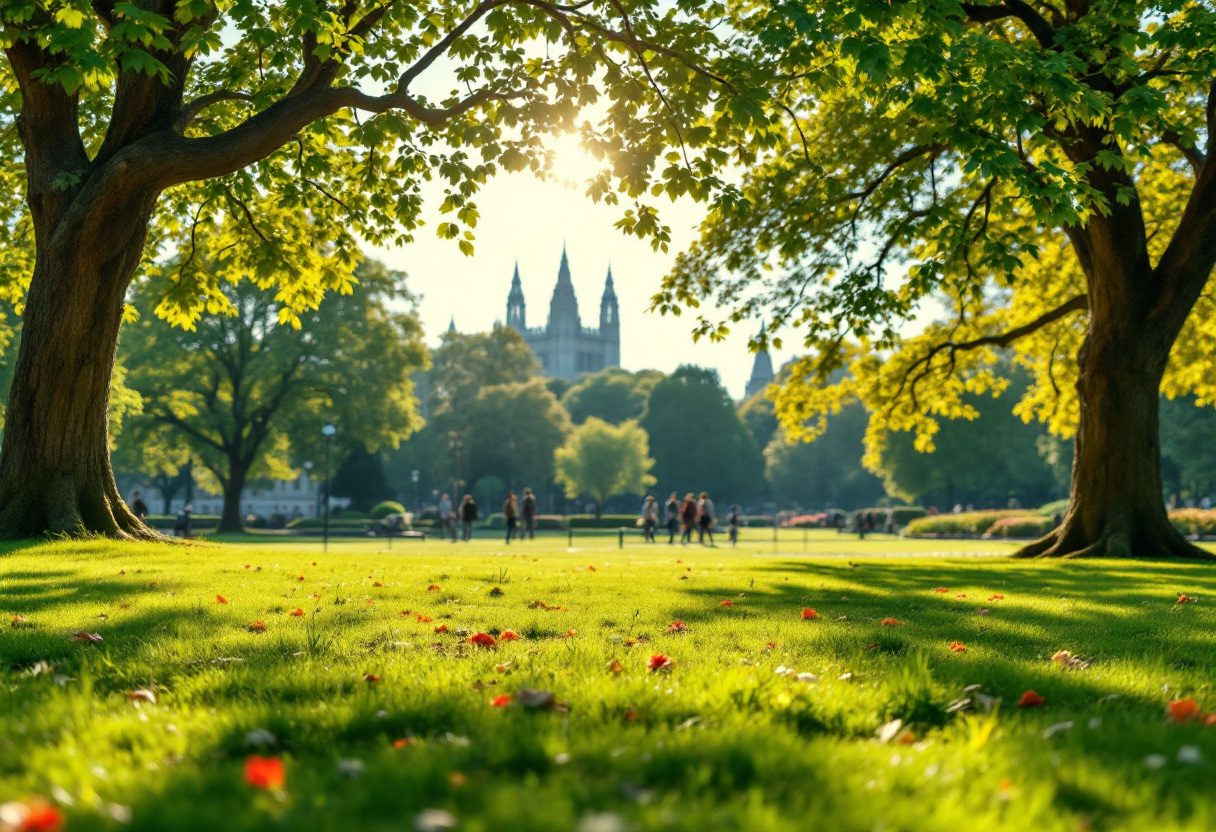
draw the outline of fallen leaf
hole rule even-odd
[[[564,638],[569,638],[574,636],[576,632],[574,629],[569,629],[565,635]]]
[[[372,585],[372,587],[383,587],[383,583],[379,581],[374,581]]]
[[[512,663],[510,662],[505,662],[503,663],[497,664],[494,666],[496,671],[501,674],[505,674],[510,670]]]
[[[247,629],[253,632],[258,633],[265,632],[267,628],[266,624],[260,621],[256,621],[248,625]]]
[[[683,633],[687,632],[687,625],[681,620],[676,620],[667,627],[669,633]]]
[[[898,626],[902,626],[903,622],[897,619],[893,618],[885,618],[881,620],[881,625],[891,627]]]
[[[469,637],[469,642],[478,646],[488,648],[492,648],[496,646],[496,641],[491,635],[484,633],[477,633]]]
[[[662,654],[655,654],[648,658],[647,663],[647,667],[649,671],[654,671],[665,670],[669,668],[673,665],[673,660]]]
[[[281,789],[285,783],[285,772],[284,765],[281,759],[264,757],[257,755],[250,755],[245,762],[244,773],[246,783],[252,787],[271,790]]]
[[[11,626],[16,627],[20,626],[24,624],[28,623],[28,619],[26,615],[17,614],[12,618]]]
[[[1017,706],[1021,708],[1033,708],[1038,707],[1045,703],[1046,699],[1032,690],[1026,690],[1017,702]]]
[[[460,772],[452,772],[449,776],[449,780],[452,785],[457,787],[465,785],[468,781],[467,776]]]
[[[509,694],[501,694],[490,700],[491,707],[500,708],[505,707],[511,704],[513,700],[513,696]]]
[[[1068,650],[1062,650],[1052,655],[1051,660],[1065,668],[1074,669],[1083,669],[1089,666],[1091,662],[1089,660],[1074,656]]]
[[[155,704],[156,700],[154,693],[146,689],[136,689],[138,690],[129,691],[126,695],[129,700],[134,701],[143,701]]]
[[[305,581],[305,577],[304,575],[300,575],[297,580],[301,582]]]
[[[435,633],[446,633],[450,630],[446,624],[440,624],[435,627],[434,630]]]
[[[627,707],[621,716],[624,721],[634,722],[638,720],[639,716],[637,711],[631,707]]]
[[[729,600],[723,600],[720,604],[720,606],[727,607],[733,607],[734,605],[733,601]]]
[[[495,597],[502,596],[505,594],[504,590],[499,586],[495,586],[490,590],[488,594]]]
[[[311,600],[321,599],[321,596],[319,593],[312,593],[307,597]]]
[[[589,564],[586,568],[588,571],[595,572],[596,570],[594,566]]]
[[[939,587],[935,589],[935,592],[940,593],[947,593],[950,591],[949,588],[945,587]]]
[[[958,593],[956,596],[957,598],[964,599],[967,597],[965,593]]]
[[[880,642],[873,642],[862,646],[863,650],[867,650],[867,651],[876,649],[880,646]]]
[[[370,683],[376,683],[380,682],[380,677],[374,674],[369,673],[365,673],[363,676],[364,681]]]
[[[1169,717],[1172,722],[1179,723],[1186,722],[1197,719],[1202,715],[1198,703],[1192,698],[1187,698],[1170,702],[1167,707]]]
[[[1185,594],[1180,594],[1176,602],[1177,604],[1192,603],[1197,603],[1199,599],[1196,597],[1189,596]]]
[[[966,652],[966,646],[962,642],[954,641],[949,645],[949,649],[954,652]]]
[[[289,613],[290,616],[295,617],[304,617],[305,613],[302,608],[298,608]]]
[[[103,637],[95,633],[90,633],[83,631],[79,631],[72,634],[69,638],[73,641],[82,641],[95,643],[104,641]]]
[[[29,803],[11,802],[0,804],[0,832],[58,832],[63,829],[65,820],[59,809],[42,800],[34,800]]]
[[[418,614],[417,619],[418,623],[428,623],[432,621],[432,617],[421,614]]]
[[[614,659],[607,664],[607,669],[614,674],[620,674],[624,669],[623,665],[619,661]]]
[[[811,620],[819,618],[818,613],[814,609],[808,608],[804,608],[801,613],[801,620]]]
[[[519,638],[518,634],[511,630],[504,630],[499,636],[499,641],[511,641],[518,640]]]
[[[1004,595],[1000,594],[992,594],[988,599],[989,601],[998,600],[1004,600]]]
[[[536,689],[522,688],[517,693],[517,697],[521,706],[530,709],[542,709],[554,707],[556,703],[554,692]]]
[[[403,618],[407,618],[411,615],[411,611],[407,610],[403,610],[399,612],[399,616]]]
[[[216,594],[216,603],[223,604],[229,604],[228,600],[221,595]]]
[[[400,738],[395,740],[393,744],[393,748],[399,750],[407,747],[411,745],[412,741],[407,738]]]
[[[438,585],[432,584],[427,587],[427,591],[441,591],[441,587]]]

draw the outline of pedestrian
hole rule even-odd
[[[668,500],[665,505],[665,524],[669,534],[669,545],[674,544],[674,537],[679,527],[680,517],[680,503],[676,493],[672,492]]]
[[[864,513],[860,512],[856,512],[853,516],[853,523],[854,529],[857,533],[860,539],[864,540],[865,536],[865,524]]]
[[[683,533],[681,539],[681,544],[690,543],[693,530],[697,523],[698,513],[698,508],[692,492],[686,494],[681,507],[680,513],[683,529]]]
[[[698,504],[698,513],[699,543],[704,544],[706,535],[708,534],[710,547],[714,545],[712,528],[714,520],[714,509],[713,504],[707,492],[701,492]]]
[[[895,515],[893,507],[888,507],[886,511],[886,515],[884,529],[887,534],[895,534]]]
[[[503,513],[506,530],[506,543],[508,546],[515,533],[517,525],[517,495],[511,491],[503,505]]]
[[[175,537],[177,532],[181,532],[181,536],[186,539],[192,539],[192,505],[187,503],[177,515],[174,527]]]
[[[133,493],[133,498],[129,506],[134,516],[141,522],[146,522],[149,510],[147,504],[142,500],[141,491],[137,490]]]
[[[523,498],[521,504],[521,513],[523,524],[523,530],[522,537],[529,540],[534,539],[537,519],[537,502],[535,496],[530,488],[525,488]]]
[[[731,545],[735,546],[737,545],[739,529],[741,521],[739,505],[733,505],[729,511],[727,517],[727,523]]]
[[[463,498],[460,507],[460,517],[463,527],[463,540],[468,543],[472,538],[473,523],[478,519],[478,507],[471,494],[466,494]]]
[[[651,543],[655,542],[655,530],[658,524],[659,508],[656,499],[653,495],[648,495],[644,503],[641,514],[644,536],[644,540]]]
[[[452,502],[448,494],[443,493],[439,502],[439,517],[444,537],[450,536],[452,543],[456,542],[456,525]]]

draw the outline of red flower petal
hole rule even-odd
[[[651,655],[647,661],[647,666],[648,670],[653,671],[665,669],[669,667],[673,664],[673,660],[662,654]]]
[[[668,626],[668,632],[673,633],[680,633],[687,632],[687,625],[681,620],[677,620]]]
[[[64,818],[61,812],[56,807],[42,801],[34,801],[24,807],[26,811],[25,816],[19,821],[18,832],[59,832],[64,826]]]
[[[285,770],[282,760],[275,758],[267,758],[256,755],[252,755],[245,760],[244,774],[246,783],[252,787],[273,790],[281,789],[285,782]]]

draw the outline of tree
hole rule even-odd
[[[133,436],[144,442],[184,446],[197,463],[211,472],[223,490],[224,504],[219,530],[241,530],[240,497],[248,481],[265,476],[295,477],[292,462],[318,453],[321,426],[331,422],[338,427],[340,440],[359,441],[369,449],[395,445],[419,426],[409,374],[426,362],[420,326],[401,273],[388,271],[379,262],[367,261],[357,270],[358,280],[349,293],[327,297],[299,330],[283,320],[276,294],[245,281],[221,287],[229,310],[201,316],[191,330],[171,326],[155,314],[163,302],[162,283],[149,279],[137,283],[134,306],[140,318],[124,327],[122,352],[132,369],[127,382],[143,397],[143,412]]]
[[[489,333],[445,333],[442,337],[442,345],[432,353],[432,366],[429,373],[432,413],[445,409],[458,409],[477,397],[482,389],[489,386],[526,382],[540,373],[540,365],[531,349],[520,334],[512,328],[496,325]]]
[[[764,491],[763,458],[751,435],[738,416],[733,403],[715,371],[683,364],[669,377],[657,383],[651,391],[640,423],[650,438],[650,446],[656,462],[654,471],[661,491],[705,490],[727,502],[742,502],[761,495]]]
[[[871,432],[910,430],[928,447],[939,419],[973,415],[962,394],[1000,392],[993,350],[1011,346],[1037,379],[1017,410],[1045,420],[1058,434],[1076,434],[1069,510],[1059,528],[1021,551],[1021,556],[1209,556],[1174,531],[1163,509],[1157,395],[1193,392],[1209,403],[1216,389],[1211,315],[1192,315],[1216,264],[1216,10],[1208,3],[985,2],[864,0],[756,10],[741,3],[728,18],[758,82],[767,85],[773,139],[735,193],[723,193],[697,244],[683,257],[655,302],[668,311],[714,295],[730,307],[729,321],[699,320],[697,333],[718,336],[733,322],[765,310],[777,326],[800,325],[810,354],[795,365],[777,408],[788,430],[808,430],[848,399],[861,399],[872,412]],[[918,337],[903,337],[901,328],[941,302],[946,311]],[[823,387],[827,374],[846,365],[848,380]]]
[[[648,395],[656,382],[664,377],[660,371],[646,370],[634,373],[614,367],[581,377],[561,398],[562,404],[570,414],[571,419],[578,425],[593,416],[611,424],[618,424],[641,416]]]
[[[782,504],[795,503],[805,508],[816,510],[831,508],[857,509],[871,506],[886,494],[882,480],[862,465],[863,441],[868,415],[859,403],[853,402],[831,417],[822,435],[813,442],[789,441],[783,431],[777,431],[765,447],[766,477],[773,494]]]
[[[331,488],[334,497],[351,499],[350,507],[354,510],[366,512],[380,502],[395,496],[386,478],[384,468],[379,456],[371,452],[358,440],[351,443],[351,447],[344,460],[333,476]]]
[[[756,393],[739,405],[738,414],[752,436],[758,448],[766,448],[777,432],[779,425],[772,400],[767,395],[767,390],[763,390]]]
[[[168,319],[183,325],[225,300],[224,274],[255,276],[265,288],[274,283],[285,323],[312,316],[326,290],[348,289],[361,238],[373,244],[406,243],[421,223],[420,182],[440,176],[448,183],[437,233],[469,253],[478,214],[474,196],[482,181],[504,169],[543,173],[552,160],[543,137],[580,128],[576,118],[584,104],[600,104],[601,121],[581,125],[586,140],[611,157],[590,188],[591,196],[613,202],[651,192],[700,194],[718,185],[712,171],[726,154],[684,141],[680,159],[663,161],[694,116],[731,132],[730,118],[716,115],[710,97],[724,89],[714,33],[684,11],[649,1],[626,7],[614,1],[570,6],[543,0],[439,0],[426,4],[352,0],[331,6],[296,0],[277,3],[158,0],[137,2],[49,0],[0,5],[5,61],[0,68],[0,176],[7,185],[0,199],[0,296],[25,308],[0,460],[0,534],[12,537],[54,531],[152,538],[117,495],[108,455],[106,421],[112,367],[127,289],[140,266],[161,257],[173,267],[158,271]],[[635,203],[622,227],[666,239],[651,210]],[[197,256],[198,229],[213,230],[224,240],[206,257]]]
[[[554,476],[554,453],[563,445],[571,429],[570,417],[540,378],[528,382],[485,387],[461,412],[462,430],[465,440],[467,470],[471,481],[486,476],[497,476],[510,490],[530,486],[538,489],[552,481]]]
[[[601,516],[604,502],[611,496],[625,494],[643,495],[648,487],[655,483],[655,478],[648,473],[656,462],[650,458],[647,433],[635,421],[627,421],[616,427],[595,417],[589,417],[583,424],[574,429],[565,445],[556,451],[557,480],[570,496],[589,494],[596,502],[596,518]]]

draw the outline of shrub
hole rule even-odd
[[[910,537],[940,535],[982,535],[998,520],[1008,517],[1033,517],[1029,512],[1021,510],[991,510],[927,516],[912,520],[905,529],[905,533]]]
[[[375,524],[371,521],[358,518],[352,519],[346,516],[336,518],[331,516],[329,526],[331,530],[366,530]],[[324,528],[324,518],[296,518],[286,525],[288,529],[303,530],[318,530]]]
[[[1052,516],[1031,515],[1022,517],[1008,517],[997,520],[983,536],[987,538],[1039,538],[1051,531],[1055,526]]]
[[[1048,503],[1038,508],[1035,513],[1049,517],[1053,516],[1057,513],[1063,515],[1067,510],[1069,503],[1069,499],[1064,499]]]
[[[1194,508],[1184,508],[1169,512],[1170,521],[1182,534],[1190,534],[1209,535],[1216,534],[1216,510],[1206,510]]]
[[[399,514],[404,515],[406,511],[405,507],[400,503],[395,501],[385,501],[375,505],[367,515],[372,519],[380,520],[391,514]]]
[[[573,529],[615,529],[619,527],[631,527],[637,525],[638,515],[610,515],[606,514],[597,519],[592,515],[571,515],[566,518],[567,526]]]
[[[361,520],[368,519],[368,514],[364,512],[352,509],[331,509],[331,522],[336,517],[340,517],[345,520],[353,520],[357,519]]]
[[[774,524],[773,516],[759,515],[747,516],[743,518],[743,525],[755,528],[771,528]]]
[[[536,515],[536,530],[557,530],[567,528],[566,518],[560,515]],[[485,521],[485,526],[492,529],[505,529],[505,517],[500,513],[494,513]],[[522,529],[523,525],[522,517],[518,517],[518,527]],[[610,527],[615,528],[619,525],[627,525],[618,523]]]
[[[827,513],[822,513],[797,515],[791,517],[785,522],[784,526],[788,528],[817,528],[826,526],[827,517]]]
[[[897,506],[893,509],[893,518],[895,525],[901,527],[905,526],[913,520],[926,516],[926,510],[920,506]],[[876,523],[879,527],[885,525],[888,507],[873,507],[858,510],[862,513],[868,512],[873,513]]]

